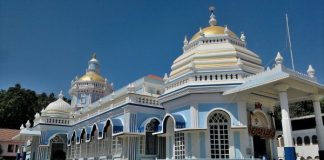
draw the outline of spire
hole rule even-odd
[[[163,80],[166,81],[168,78],[168,74],[166,73],[165,72]]]
[[[201,27],[199,29],[199,35],[202,37],[204,37],[204,33]]]
[[[276,65],[281,65],[283,62],[283,58],[280,53],[281,52],[278,52],[276,58],[275,57]]]
[[[183,42],[185,46],[188,44],[187,36],[186,35]]]
[[[26,128],[30,128],[31,125],[29,120],[27,120],[26,125],[25,123]]]
[[[209,9],[209,10],[211,13],[210,19],[209,22],[210,26],[216,26],[217,22],[217,21],[214,14],[212,13],[215,11],[215,7],[214,6],[210,6]]]
[[[87,71],[92,71],[98,73],[99,73],[99,63],[96,57],[96,53],[95,52],[92,54],[92,58],[90,59],[88,63],[88,67]]]
[[[241,32],[241,38],[240,36],[241,41],[245,42],[246,40],[246,35],[245,37],[244,32]]]
[[[313,67],[311,66],[313,65],[309,65],[307,72],[308,76],[312,78],[316,77],[315,76],[315,71]]]
[[[228,26],[226,25],[225,24],[224,34],[228,34],[229,32]]]
[[[97,53],[93,52],[92,57],[92,59],[96,59],[96,54]]]
[[[64,96],[62,90],[61,90],[58,96],[59,96],[59,99],[63,99]]]

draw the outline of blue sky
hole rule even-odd
[[[324,2],[320,0],[290,0],[272,1],[264,0],[224,1],[207,0],[203,1],[193,0],[138,0],[134,1],[112,0],[12,0],[1,0],[0,5],[0,89],[6,89],[16,83],[21,83],[23,87],[29,88],[38,92],[53,92],[57,94],[61,89],[67,94],[71,81],[75,76],[84,74],[87,64],[92,52],[96,52],[101,65],[101,73],[115,84],[115,88],[119,88],[147,74],[155,74],[161,76],[170,71],[170,67],[174,59],[182,53],[183,39],[185,35],[191,36],[198,31],[199,27],[207,27],[210,14],[208,8],[211,4],[216,7],[215,15],[219,25],[228,25],[231,30],[238,34],[243,30],[247,38],[248,48],[256,53],[262,58],[264,66],[272,66],[277,51],[281,51],[285,59],[285,64],[290,67],[289,53],[286,47],[285,13],[289,13],[289,18],[295,65],[296,70],[305,73],[309,64],[313,64],[319,81],[324,83]]]

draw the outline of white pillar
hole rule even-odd
[[[292,133],[290,116],[289,115],[289,109],[288,100],[287,89],[290,87],[286,84],[278,84],[280,85],[276,85],[275,88],[278,92],[279,90],[279,96],[281,109],[282,123],[282,128],[284,140],[284,143],[285,147],[293,147]]]
[[[318,142],[319,150],[322,151],[324,150],[324,129],[322,117],[321,111],[320,100],[319,102],[320,97],[315,95],[315,96],[312,97],[314,110],[316,123],[316,130]]]
[[[284,140],[284,152],[285,160],[296,160],[296,153],[295,148],[293,144],[292,133],[291,122],[289,114],[289,109],[288,100],[287,89],[290,87],[286,84],[279,84],[274,86],[274,87],[279,93],[280,104],[281,108],[282,120],[282,128]]]

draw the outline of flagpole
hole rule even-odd
[[[293,70],[295,70],[294,65],[293,54],[291,44],[290,34],[288,20],[288,16],[286,12],[286,25],[288,37],[289,47],[291,59],[292,67]]]

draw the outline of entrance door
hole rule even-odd
[[[266,141],[266,140],[261,138],[258,136],[253,136],[254,152],[254,157],[257,158],[263,158],[261,157],[266,156],[267,158]]]

